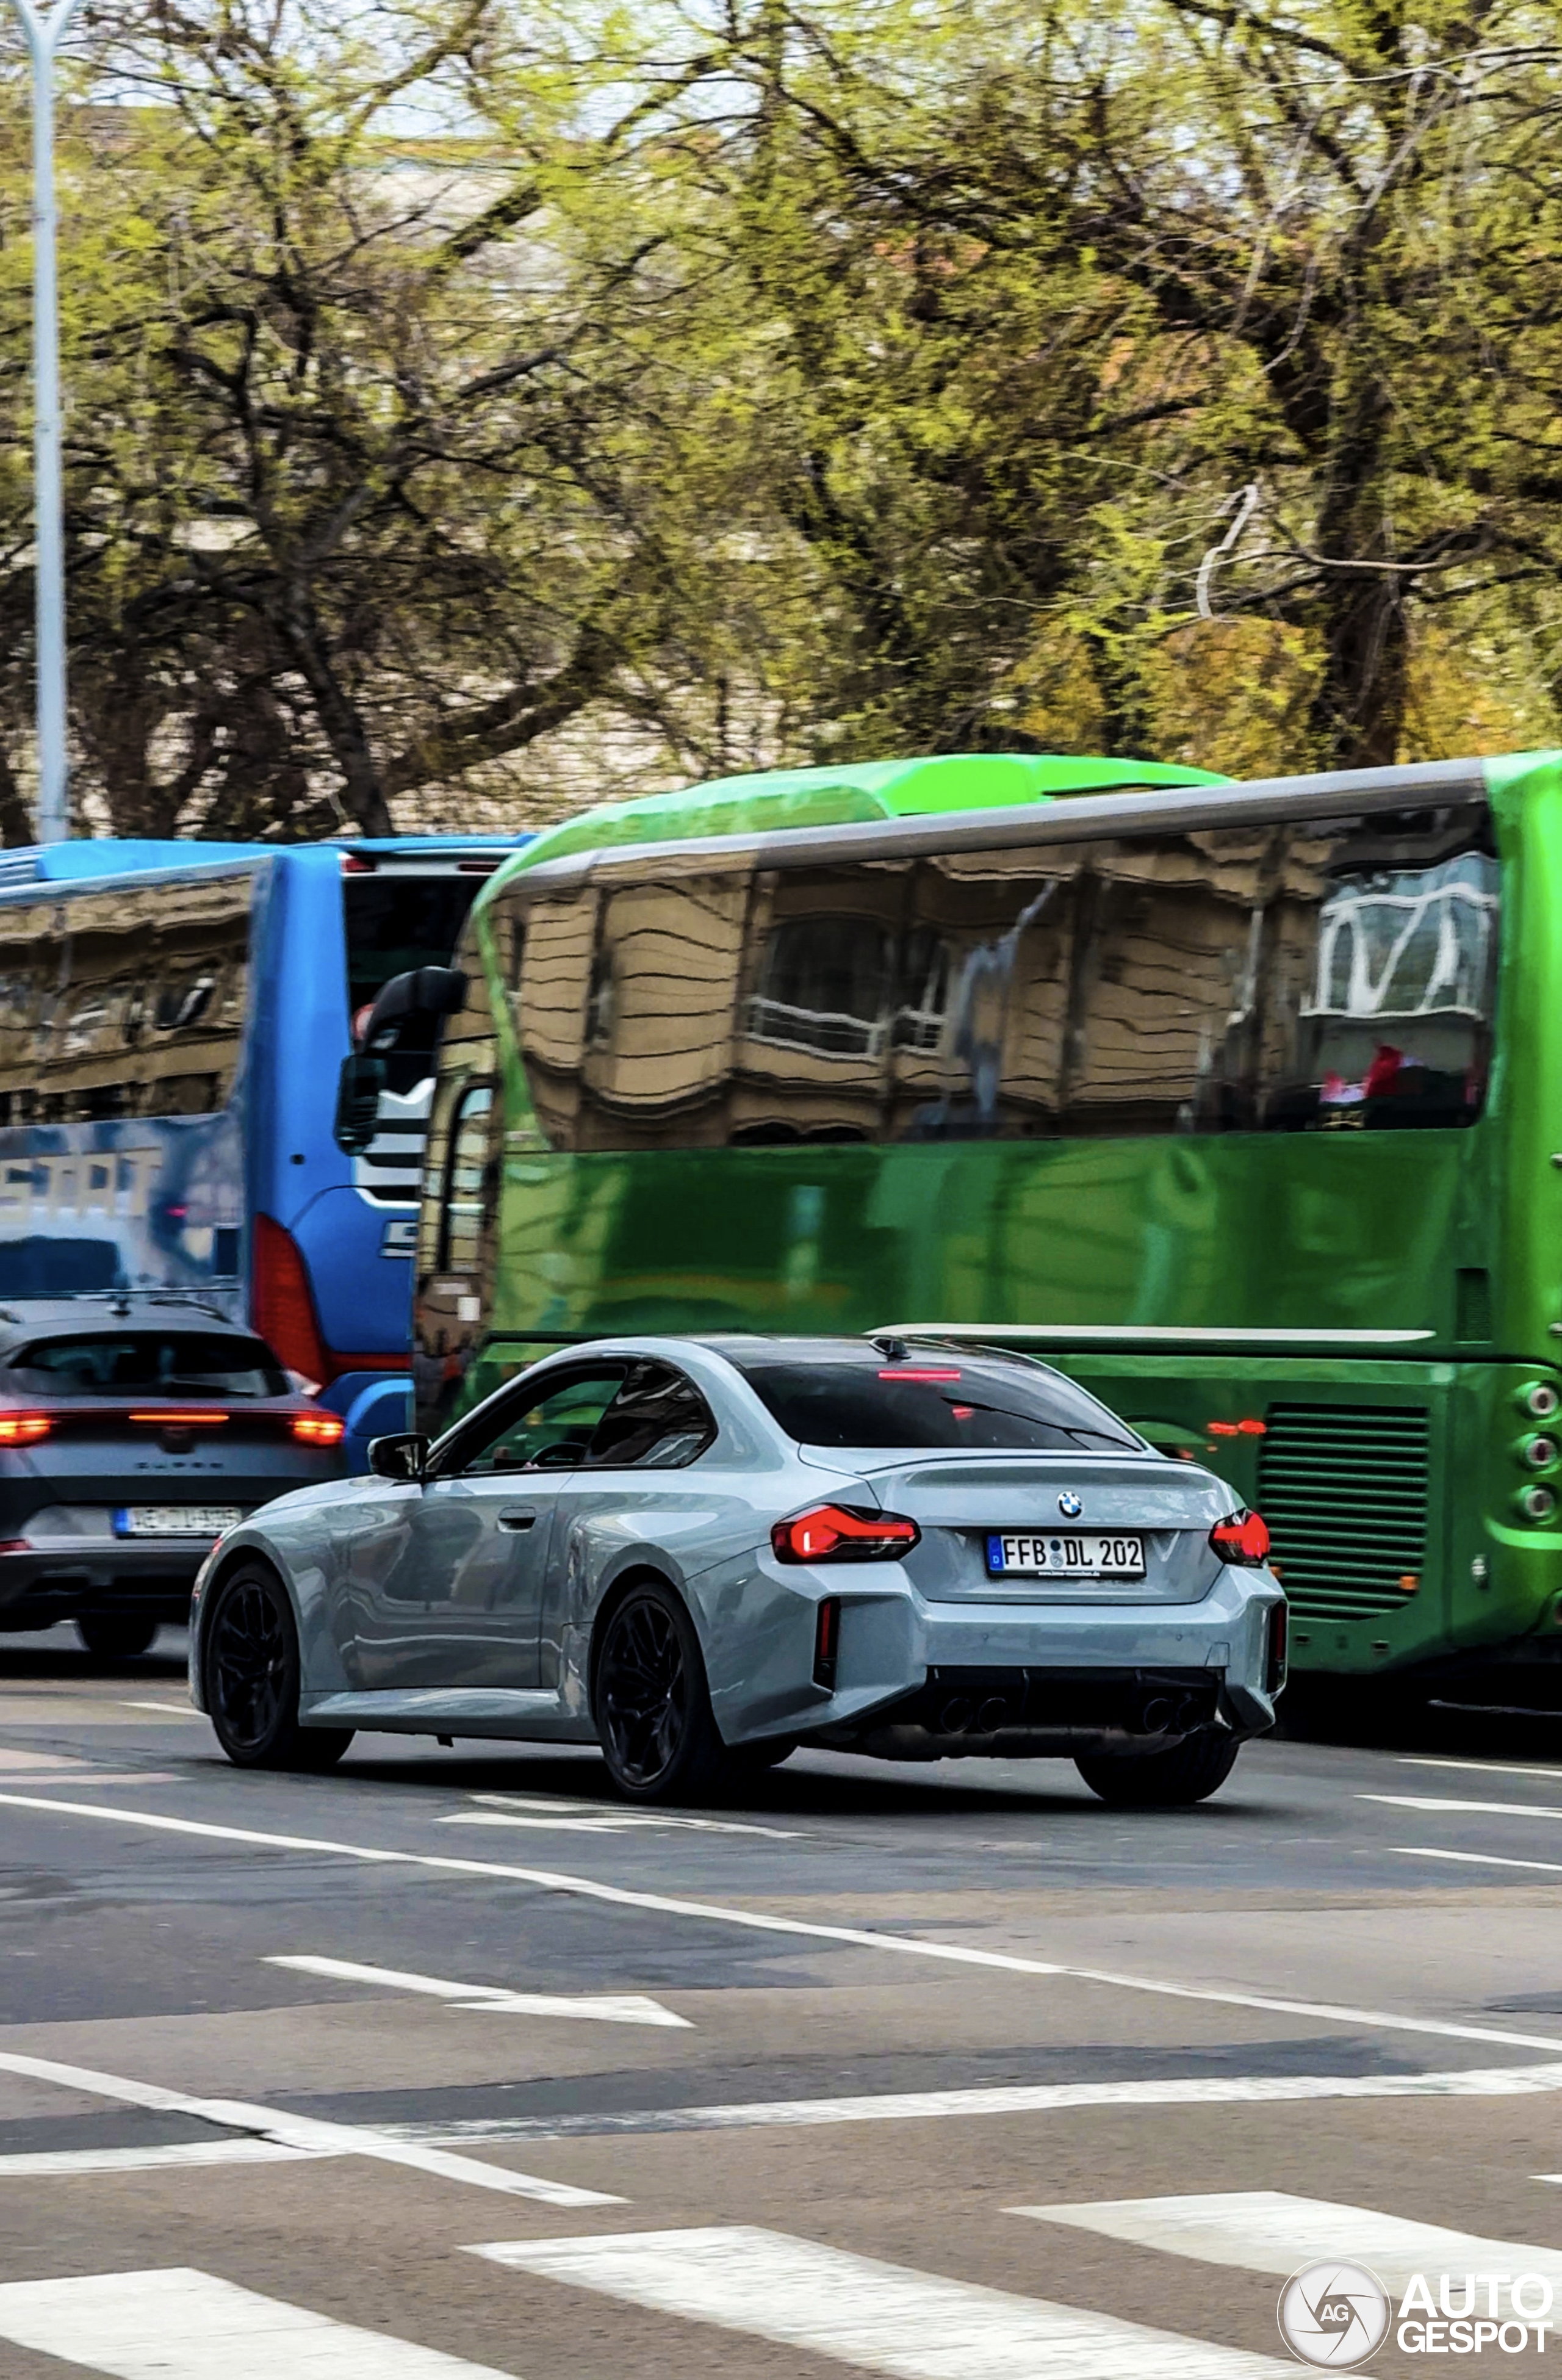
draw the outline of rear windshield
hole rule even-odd
[[[134,1393],[143,1395],[199,1393],[234,1398],[269,1398],[288,1394],[289,1381],[262,1341],[193,1331],[131,1331],[35,1341],[7,1357],[7,1368],[30,1376],[40,1392],[59,1395]]]
[[[786,1434],[803,1444],[821,1447],[1003,1450],[1137,1450],[1141,1442],[1104,1407],[1064,1378],[1048,1372],[930,1358],[896,1364],[813,1363],[738,1360],[739,1367]]]

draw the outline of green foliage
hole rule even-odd
[[[430,791],[556,789],[546,757],[573,736],[587,761],[574,798],[780,761],[1004,747],[1144,751],[1246,772],[1553,740],[1558,732],[1562,199],[1554,164],[1562,55],[1552,15],[1520,1],[1035,0],[972,12],[935,0],[840,0],[824,18],[763,0],[688,15],[405,0],[338,21],[248,0],[146,0],[91,29],[62,144],[71,673],[79,783],[120,832],[306,832],[345,820],[376,831]],[[16,71],[0,124],[0,736],[18,769],[30,706],[25,92]],[[0,828],[26,832],[16,778],[0,766]]]

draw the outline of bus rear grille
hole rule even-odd
[[[1428,1518],[1429,1415],[1421,1408],[1279,1405],[1271,1407],[1259,1461],[1259,1508],[1271,1532],[1274,1558],[1297,1620],[1347,1621],[1399,1609],[1408,1598],[1402,1579],[1421,1580],[1424,1572]]]

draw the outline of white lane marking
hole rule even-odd
[[[1492,1815],[1529,1818],[1562,1818],[1562,1806],[1401,1795],[1360,1793],[1354,1798],[1393,1806],[1437,1814],[1463,1814]]]
[[[0,2155],[0,2182],[14,2179],[56,2177],[139,2171],[164,2168],[197,2167],[234,2163],[295,2161],[321,2154],[256,2137],[225,2138],[214,2135],[210,2141],[143,2147],[8,2154]]]
[[[503,1987],[460,1983],[309,1954],[268,1956],[263,1963],[337,1980],[361,1983],[439,1998],[463,2010],[538,2015],[665,2027],[690,2028],[690,2022],[651,1998],[637,1994],[575,1996],[529,1994]]]
[[[805,1840],[800,1830],[767,1827],[761,1825],[650,1812],[587,1809],[583,1814],[559,1813],[555,1804],[539,1803],[526,1810],[492,1807],[447,1815],[440,1820],[443,1824],[605,1833],[618,1833],[647,1829],[684,1829],[782,1840]]]
[[[500,1878],[607,1903],[781,1936],[846,1943],[876,1950],[1011,1973],[1064,1978],[1181,1999],[1424,2035],[1562,2051],[1562,2035],[1535,2035],[1339,2005],[1236,1992],[1031,1959],[997,1951],[685,1900],[614,1885],[564,1872],[280,1834],[116,1807],[0,1791],[0,1805],[47,1811],[215,1840],[244,1842],[260,1848],[339,1856],[374,1864],[409,1865],[448,1874]]]
[[[284,2373],[308,2374],[308,2380],[503,2380],[497,2372],[431,2349],[364,2329],[242,2288],[190,2267],[103,2274],[0,2285],[0,2338],[119,2380],[269,2380]]]
[[[1265,2191],[1009,2208],[1006,2212],[1096,2232],[1106,2237],[1208,2263],[1284,2277],[1311,2263],[1337,2257],[1363,2261],[1398,2293],[1416,2273],[1449,2274],[1485,2273],[1504,2280],[1532,2272],[1562,2284],[1562,2250],[1486,2238],[1367,2208]],[[1498,2289],[1496,2312],[1507,2313],[1506,2290]]]
[[[622,2198],[501,2168],[423,2144],[400,2141],[373,2130],[296,2115],[257,2105],[197,2097],[164,2086],[11,2051],[0,2051],[0,2070],[103,2098],[161,2111],[187,2114],[224,2131],[253,2136],[312,2154],[357,2155],[425,2172],[435,2177],[561,2205],[623,2204]]]
[[[1394,1847],[1396,1855],[1550,1874],[1562,1874],[1562,1864],[1485,1853],[1425,1847]]]
[[[700,2322],[908,2380],[1035,2380],[1042,2371],[1051,2380],[1277,2380],[1295,2373],[1294,2363],[1204,2342],[1108,2315],[918,2271],[755,2227],[733,2226],[479,2245],[470,2252],[508,2267],[610,2296],[655,2312]]]
[[[1542,1767],[1530,1764],[1486,1762],[1447,1756],[1423,1755],[1399,1755],[1399,1765],[1533,1777],[1550,1779],[1562,1779],[1562,1768]]]
[[[8,1747],[0,1751],[0,1775],[40,1775],[49,1772],[67,1772],[72,1781],[90,1781],[90,1764],[78,1757],[48,1754],[40,1754]]]
[[[1562,2092],[1561,2063],[1380,2076],[1260,2076],[1150,2078],[1138,2081],[979,2087],[821,2099],[737,2103],[555,2119],[499,2118],[386,2126],[391,2136],[457,2146],[618,2132],[805,2127],[864,2122],[984,2117],[1113,2107],[1166,2107],[1436,2097],[1495,2097]]]
[[[174,1705],[150,1700],[132,1700],[121,1698],[121,1706],[188,1719],[200,1718],[203,1716],[188,1704]]]

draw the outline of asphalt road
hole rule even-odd
[[[1357,2257],[1380,2270],[1553,2272],[1562,2301],[1562,1738],[1413,1736],[1386,1749],[1311,1741],[1250,1746],[1218,1800],[1186,1814],[1109,1812],[1059,1763],[900,1768],[805,1754],[720,1814],[643,1814],[614,1804],[594,1756],[358,1742],[327,1779],[242,1776],[224,1766],[165,1651],[110,1672],[60,1637],[0,1644],[0,2376],[38,2380],[71,2368],[170,2380],[812,2380],[864,2369],[939,2380],[1226,2380],[1296,2370],[1275,2326],[1283,2277],[1323,2257]],[[1373,2373],[1429,2369],[1389,2341]]]

